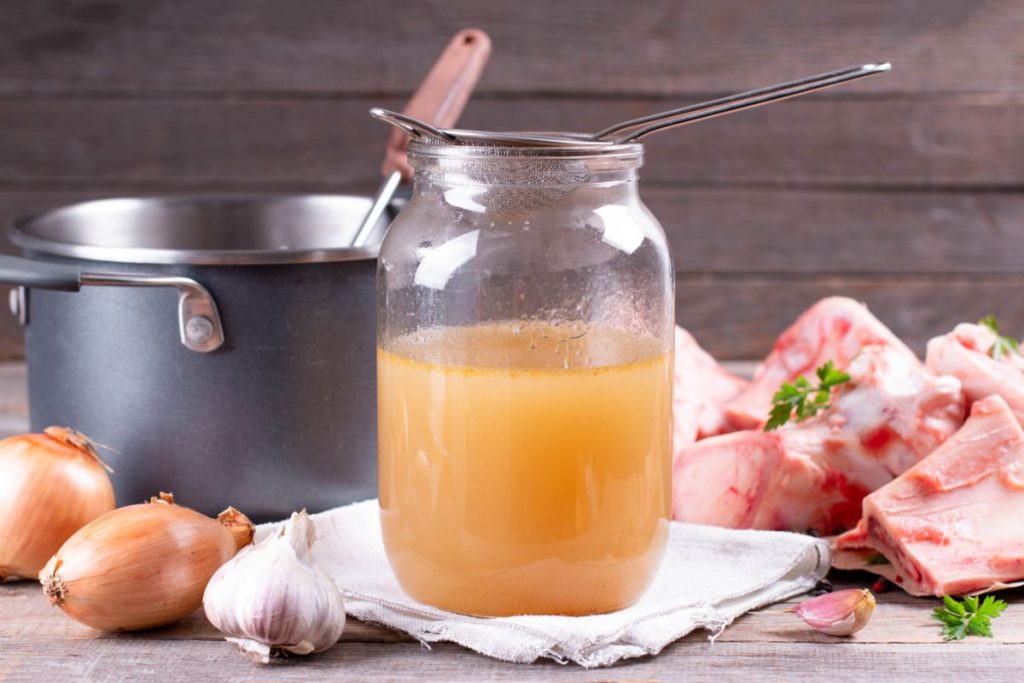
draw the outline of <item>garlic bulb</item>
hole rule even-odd
[[[292,514],[291,519],[264,540],[243,550],[217,571],[207,586],[203,600],[205,612],[210,622],[256,661],[267,663],[272,653],[283,652],[306,654],[330,649],[340,639],[345,625],[343,598],[334,581],[312,561],[311,549],[315,536],[315,527],[308,514],[304,511]]]
[[[12,578],[36,578],[47,561],[72,534],[95,518],[115,508],[115,496],[106,468],[89,440],[81,434],[62,427],[49,427],[41,434],[29,434],[11,437],[0,441],[0,571],[0,582]]]
[[[196,511],[174,504],[171,494],[162,494],[148,503],[119,508],[100,517],[76,532],[49,561],[40,576],[45,594],[69,616],[86,625],[107,631],[143,629],[172,623],[192,613],[201,605],[203,591],[214,572],[252,539],[254,528],[248,517],[229,507],[215,520]]]
[[[848,589],[825,594],[804,601],[794,608],[787,610],[795,613],[813,628],[831,635],[848,636],[862,629],[868,622],[876,604],[873,594],[868,589]]]

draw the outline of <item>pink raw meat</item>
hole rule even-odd
[[[851,498],[858,503],[867,491],[852,491],[841,474],[827,471],[807,455],[788,451],[779,433],[745,430],[702,440],[684,450],[677,461],[673,481],[673,518],[680,521],[734,528],[812,530],[825,534],[833,532],[837,527],[848,527],[856,522],[858,507],[851,505]]]
[[[724,405],[746,387],[748,382],[724,370],[711,355],[701,348],[691,334],[677,325],[675,337],[674,396],[673,412],[674,416],[674,453],[702,438],[731,431],[723,409]]]
[[[991,357],[990,353],[997,336],[985,325],[959,324],[951,333],[931,339],[927,346],[927,365],[933,372],[950,375],[959,378],[969,402],[973,402],[995,394],[1003,397],[1020,421],[1024,422],[1024,357],[1015,352],[1006,353],[998,360]]]
[[[843,473],[847,480],[869,491],[879,488],[923,459],[954,434],[964,422],[966,410],[965,400],[959,381],[953,377],[934,375],[916,358],[895,347],[882,345],[872,345],[864,348],[846,368],[851,380],[836,389],[830,409],[802,422],[788,424],[780,430],[788,448],[805,454],[829,469]]]
[[[837,549],[844,550],[868,547],[884,555],[892,565],[869,566],[874,572],[881,568],[909,593],[916,595],[957,595],[985,590],[1024,578],[1024,529],[1019,522],[1024,516],[1024,431],[1005,400],[998,395],[976,401],[964,426],[932,454],[887,485],[863,499],[864,519],[862,526],[836,540]],[[837,556],[836,566],[842,567],[848,557]]]
[[[673,483],[674,519],[738,528],[813,530],[826,535],[854,526],[860,518],[862,498],[921,460],[955,432],[964,421],[964,399],[956,378],[933,376],[916,358],[892,346],[868,346],[847,368],[852,379],[837,390],[831,408],[817,416],[770,433],[749,430],[703,440],[677,453]]]
[[[865,305],[845,297],[830,297],[820,301],[805,312],[778,338],[771,353],[758,368],[750,385],[725,407],[728,418],[736,428],[754,428],[763,424],[770,410],[772,397],[782,383],[792,381],[802,374],[812,378],[815,369],[830,360],[841,370],[867,345],[878,344],[890,346],[911,357],[915,356],[898,338],[870,313]]]

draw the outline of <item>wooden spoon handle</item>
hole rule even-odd
[[[465,29],[456,34],[448,44],[408,103],[403,112],[440,128],[454,127],[486,65],[491,52],[491,42],[486,33],[477,29]],[[398,130],[393,130],[389,136],[382,172],[386,177],[397,170],[406,181],[412,177],[412,169],[407,162],[406,153],[410,137]]]

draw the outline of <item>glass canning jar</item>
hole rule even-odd
[[[651,581],[664,553],[670,516],[671,393],[674,304],[673,271],[663,230],[638,195],[637,174],[644,154],[641,144],[558,147],[461,146],[412,142],[408,154],[415,171],[413,196],[389,229],[380,251],[378,270],[378,416],[381,525],[387,555],[400,584],[414,599],[441,608],[474,615],[548,614],[581,615],[622,609],[637,600]]]

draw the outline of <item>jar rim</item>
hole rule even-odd
[[[457,144],[449,144],[432,139],[428,140],[410,140],[408,148],[409,157],[432,159],[463,159],[512,158],[546,160],[584,160],[602,158],[622,159],[626,160],[631,158],[642,159],[644,147],[642,143],[636,142],[616,144],[585,141],[581,140],[579,144],[553,145],[510,145],[490,144],[485,145]],[[539,136],[545,133],[534,133]]]

